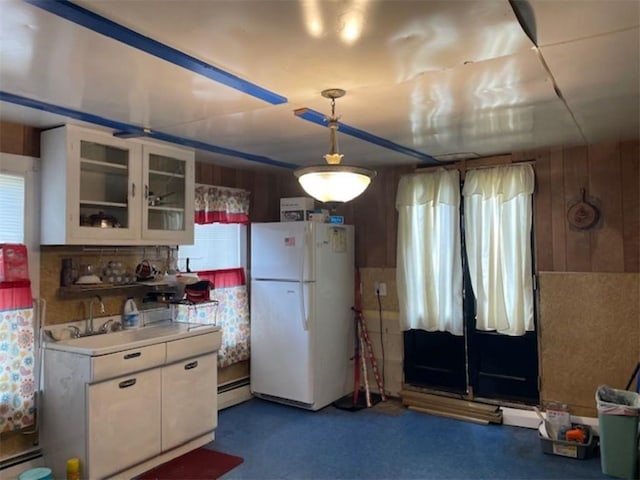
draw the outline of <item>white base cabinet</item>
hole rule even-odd
[[[209,407],[217,401],[217,357],[213,355],[207,355],[172,364],[162,369],[162,450],[168,450],[184,443],[195,436],[212,431],[217,427],[217,412],[211,411]],[[202,412],[210,412],[204,416]]]
[[[66,459],[80,457],[82,478],[98,479],[112,477],[128,477],[131,472],[140,473],[213,439],[213,432],[217,425],[217,354],[221,341],[221,334],[218,327],[185,338],[99,356],[93,356],[47,348],[44,353],[44,388],[43,392],[41,442],[45,463],[53,470],[54,478],[65,478]]]
[[[161,453],[161,369],[154,369],[86,386],[87,410],[87,452],[88,456],[87,464],[91,466],[91,478],[105,478],[125,468],[133,466]]]

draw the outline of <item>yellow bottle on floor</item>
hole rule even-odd
[[[80,475],[80,460],[77,458],[71,458],[67,460],[66,467],[66,480],[80,480],[81,476]]]

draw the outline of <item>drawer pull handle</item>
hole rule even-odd
[[[184,368],[185,370],[189,370],[197,367],[198,365],[198,361],[194,361],[185,365]]]
[[[132,386],[135,385],[137,379],[133,378],[119,383],[119,388],[124,389]]]
[[[136,358],[141,356],[141,352],[134,352],[136,353],[132,353],[124,355],[124,359],[126,360],[127,359]]]

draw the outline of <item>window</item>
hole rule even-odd
[[[31,286],[24,282],[4,283],[3,309],[0,326],[0,348],[5,354],[0,356],[0,371],[6,374],[0,377],[0,443],[5,445],[1,453],[2,460],[33,449],[37,442],[37,432],[33,431],[35,391],[39,388],[35,327],[37,312],[31,305],[31,299],[39,296],[39,240],[38,235],[40,218],[38,214],[38,159],[15,155],[0,153],[0,243],[19,243],[27,245]],[[10,304],[15,304],[15,308],[10,308]],[[25,427],[32,431],[26,432]]]
[[[179,262],[180,270],[186,270],[187,262],[191,271],[215,270],[241,267],[246,269],[246,226],[238,224],[222,224],[214,223],[203,225],[195,224],[194,229],[194,245],[179,246]]]
[[[32,293],[34,298],[39,298],[39,267],[40,263],[39,252],[39,228],[40,222],[39,209],[39,159],[35,158],[11,154],[0,153],[0,226],[0,243],[24,243],[28,249],[29,271]]]
[[[24,243],[24,229],[25,177],[11,174],[0,173],[0,225],[2,225],[2,230],[0,230],[0,243]]]

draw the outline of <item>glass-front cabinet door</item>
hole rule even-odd
[[[142,218],[142,239],[147,240],[155,240],[173,244],[193,244],[194,212],[194,152],[165,147],[158,145],[144,145],[143,147],[143,177],[145,182]]]
[[[43,131],[41,135],[41,244],[49,245],[68,244],[119,245],[176,245],[193,243],[195,161],[195,151],[137,139],[124,139],[115,137],[110,133],[72,125],[67,125]]]
[[[71,176],[77,175],[78,197],[70,194],[69,199],[75,202],[70,208],[77,211],[77,215],[72,215],[73,221],[70,225],[74,238],[94,238],[114,240],[132,240],[140,237],[140,198],[143,193],[140,182],[141,176],[140,154],[141,146],[117,139],[83,133],[72,145],[77,151],[75,158],[77,164]]]

